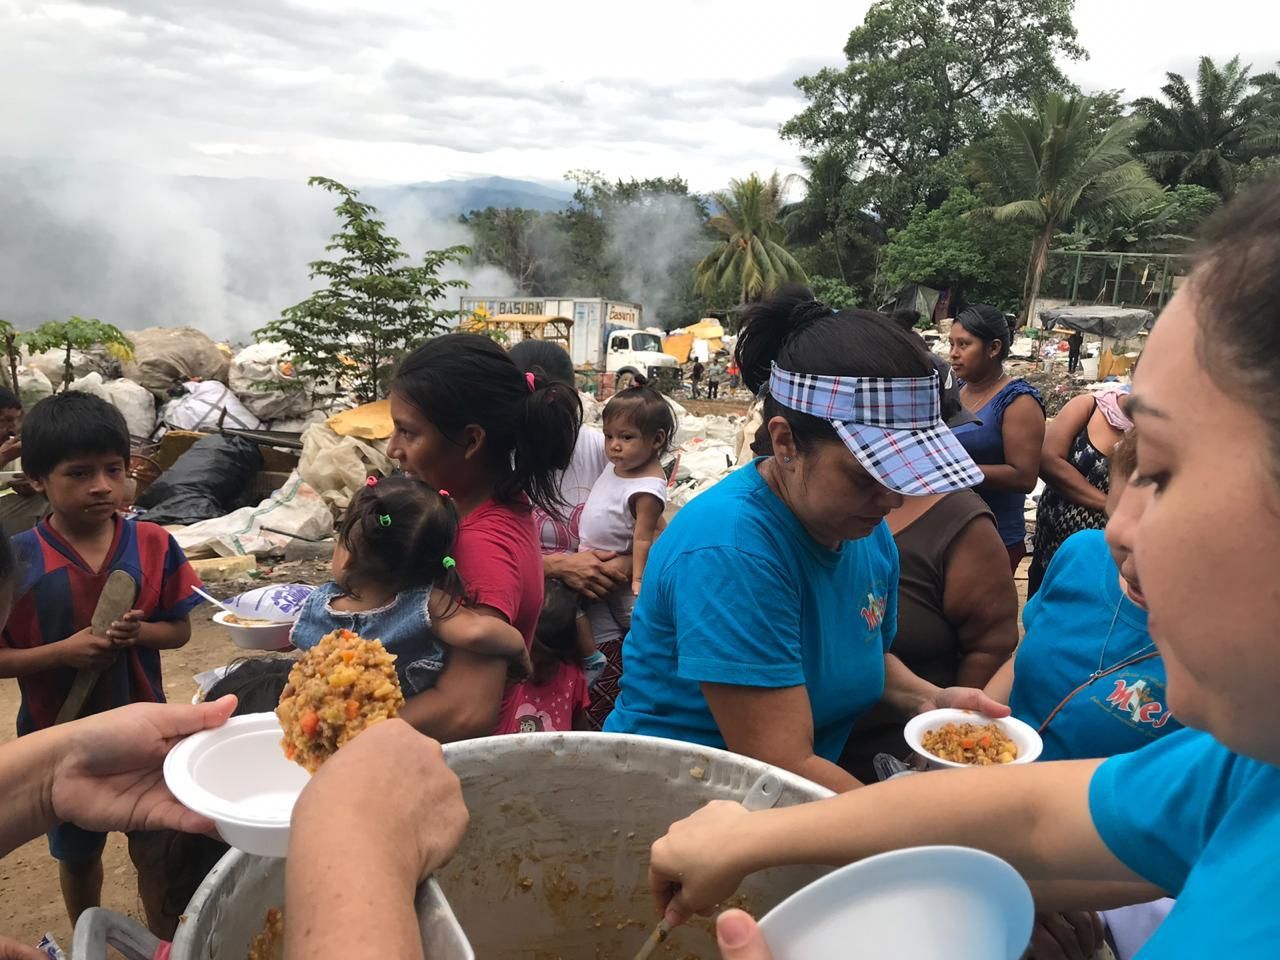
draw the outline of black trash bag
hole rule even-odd
[[[241,437],[212,435],[201,438],[149,487],[139,499],[137,505],[145,510],[145,519],[162,524],[189,524],[226,515],[235,507],[252,478],[263,466],[264,460],[257,444]]]

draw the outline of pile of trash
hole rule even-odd
[[[691,414],[675,401],[667,399],[676,415],[677,429],[674,448],[674,460],[668,499],[669,504],[678,509],[722,479],[738,465],[739,440],[746,418],[732,415],[728,416],[717,415],[699,416]]]
[[[213,376],[189,376],[170,384],[169,394],[178,393],[161,408],[160,421],[166,427],[190,430],[211,430],[221,426],[244,430],[267,430],[276,432],[301,433],[310,425],[325,420],[327,412],[318,408],[312,384],[296,376],[289,358],[287,345],[279,342],[263,342],[250,345],[229,357]]]
[[[191,326],[126,332],[134,347],[133,358],[122,362],[103,348],[70,352],[71,380],[68,389],[91,393],[111,402],[123,412],[132,435],[140,440],[154,439],[169,429],[209,432],[221,428],[301,433],[311,424],[323,421],[330,411],[317,410],[312,385],[296,376],[288,357],[288,345],[276,342],[256,343],[236,352]],[[66,351],[55,350],[37,354],[23,353],[17,372],[19,397],[27,408],[56,392],[66,376]]]
[[[1015,363],[1010,366],[1010,374],[1024,379],[1038,390],[1043,401],[1046,417],[1051,419],[1056,416],[1067,403],[1076,396],[1089,391],[1089,385],[1069,373],[1065,365],[1054,365],[1046,369],[1042,366],[1020,365]]]
[[[178,542],[188,554],[224,556],[253,555],[264,558],[285,556],[292,542],[321,543],[331,539],[335,522],[370,475],[392,473],[396,464],[385,454],[392,429],[389,401],[381,401],[344,412],[307,427],[302,435],[301,450],[296,466],[280,486],[259,502],[229,512],[212,508],[221,492],[211,487],[220,477],[226,480],[225,487],[244,486],[248,475],[262,465],[257,444],[242,437],[213,435],[199,440],[151,488],[164,487],[167,498],[147,512],[148,519],[188,524],[171,530]],[[199,467],[193,458],[212,455],[217,450],[221,469],[208,468],[194,484],[186,482],[191,475],[188,465]],[[207,505],[212,509],[207,517],[193,517],[196,522],[174,516],[182,510],[195,514]],[[178,473],[177,483],[169,478]]]

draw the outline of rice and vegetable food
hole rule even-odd
[[[276,711],[284,734],[282,744],[286,757],[314,773],[323,762],[367,727],[397,715],[404,699],[394,668],[394,659],[377,640],[367,640],[350,631],[338,630],[323,637],[316,646],[304,653],[293,667]]]
[[[949,723],[934,730],[925,732],[921,739],[921,745],[927,752],[940,759],[956,763],[975,765],[989,765],[1011,763],[1017,758],[1017,747],[997,724]]]

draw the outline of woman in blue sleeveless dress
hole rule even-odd
[[[1011,570],[1015,570],[1026,553],[1024,512],[1026,495],[1036,487],[1045,428],[1044,406],[1037,390],[1024,380],[1009,378],[1004,369],[1004,360],[1008,357],[1012,332],[1003,314],[994,307],[976,304],[961,311],[950,330],[950,362],[957,377],[962,380],[961,401],[981,422],[956,428],[953,433],[983,472],[984,482],[976,489],[995,515],[1001,537],[1009,554]]]

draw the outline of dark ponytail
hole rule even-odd
[[[815,299],[807,287],[792,284],[781,287],[771,296],[742,308],[742,325],[735,356],[746,386],[757,393],[768,384],[772,362],[791,372],[830,376],[904,378],[927,377],[935,371],[921,340],[881,314],[861,309],[834,311]],[[799,449],[812,442],[837,440],[836,432],[828,421],[785,408],[767,395],[762,409],[763,423],[751,447],[758,456],[772,453],[767,423],[779,415],[789,423]]]
[[[559,515],[564,504],[559,487],[559,474],[570,464],[582,418],[581,402],[574,387],[549,379],[541,371],[522,373],[506,352],[491,339],[477,334],[454,333],[436,337],[419,346],[401,362],[391,389],[416,406],[446,437],[454,441],[468,425],[477,425],[485,431],[484,452],[495,475],[495,498],[506,503],[516,503],[522,493],[548,514]]]
[[[346,595],[354,595],[358,583],[392,587],[397,592],[410,588],[436,586],[457,599],[464,597],[464,586],[451,555],[456,540],[459,521],[453,499],[411,478],[398,476],[379,480],[362,488],[351,501],[338,528],[337,539],[348,554],[348,563],[337,583]]]

